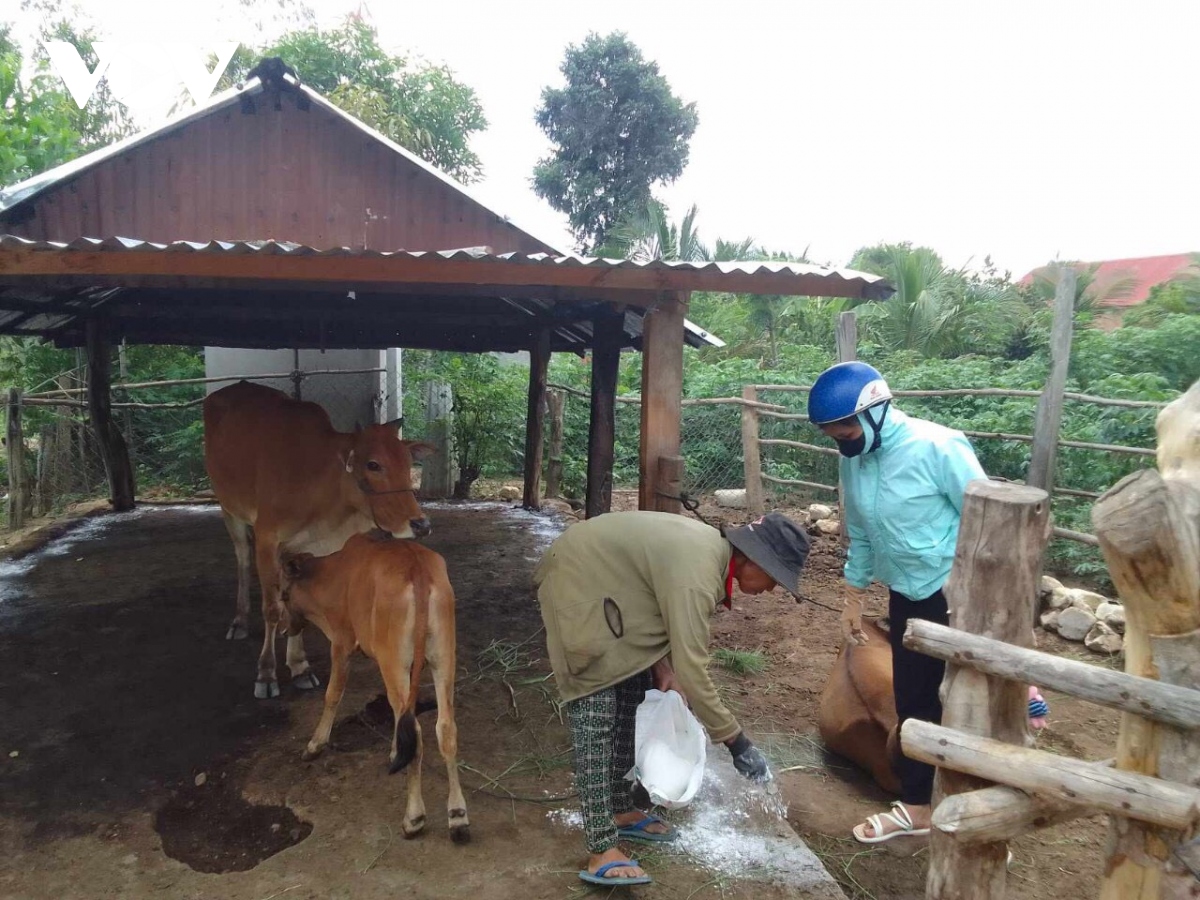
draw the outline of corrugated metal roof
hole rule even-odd
[[[122,237],[100,238],[83,237],[69,242],[33,241],[11,235],[0,235],[0,250],[115,252],[198,253],[232,256],[249,254],[267,256],[304,257],[342,257],[416,259],[468,260],[485,264],[563,268],[588,268],[600,273],[613,270],[649,272],[664,271],[779,276],[779,284],[770,293],[788,293],[788,278],[810,278],[859,286],[856,295],[866,299],[884,299],[895,290],[879,276],[848,269],[834,269],[794,262],[758,261],[698,262],[669,260],[637,261],[565,255],[511,253],[491,254],[484,247],[436,251],[381,250],[343,247],[320,249],[300,244],[277,240],[233,241],[214,240],[205,242],[185,241],[158,243]]]
[[[158,125],[82,156],[8,187],[0,186],[0,214],[7,211],[107,160],[145,143],[163,138],[191,123],[264,92],[265,86],[256,76],[240,87],[235,86],[212,97],[189,111],[169,118]],[[545,246],[558,249],[559,241],[547,241],[516,223],[510,216],[493,209],[468,187],[332,103],[314,90],[284,74],[285,80],[300,91],[307,99],[434,177]]]

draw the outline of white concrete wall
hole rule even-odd
[[[304,372],[388,368],[388,372],[339,375],[318,375],[305,378],[301,385],[301,399],[318,402],[327,410],[335,428],[341,431],[351,431],[359,424],[364,425],[399,417],[400,355],[398,351],[337,349],[328,351],[299,350],[299,370]],[[288,379],[255,379],[254,375],[289,373],[297,368],[295,350],[252,350],[232,348],[208,347],[205,351],[206,377],[230,376],[230,381],[214,382],[208,386],[209,393],[243,377],[280,390],[291,396],[294,384]]]

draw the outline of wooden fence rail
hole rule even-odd
[[[942,725],[909,719],[900,734],[904,755],[938,767],[926,900],[1004,900],[1006,889],[1006,842],[1032,830],[1082,815],[1108,813],[1111,831],[1100,900],[1161,900],[1196,896],[1200,867],[1189,862],[1200,833],[1200,548],[1200,386],[1199,382],[1157,416],[1159,471],[1145,470],[1131,475],[1106,492],[1093,510],[1093,521],[1109,570],[1127,610],[1124,674],[1041,653],[1028,647],[1038,591],[1030,575],[1037,567],[1046,524],[1045,491],[995,482],[973,482],[967,488],[954,566],[945,590],[956,629],[921,621],[910,622],[903,641],[906,647],[947,661]],[[1025,685],[1032,682],[1124,713],[1114,764],[1089,762],[1027,748]]]

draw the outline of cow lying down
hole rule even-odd
[[[884,790],[892,794],[900,794],[900,784],[891,762],[891,754],[896,752],[896,735],[897,717],[893,693],[892,656],[888,633],[872,620],[863,618],[862,628],[868,639],[863,646],[849,640],[844,644],[831,670],[821,697],[818,725],[822,739],[829,750],[852,761],[867,771]]]
[[[893,691],[892,652],[888,632],[873,620],[864,618],[862,626],[868,640],[863,646],[846,640],[834,663],[821,696],[817,728],[829,750],[853,762],[869,773],[881,788],[891,794],[899,795],[901,788],[893,763],[900,753],[897,716]],[[1045,726],[1048,707],[1035,685],[1029,687],[1030,730],[1035,732]]]
[[[458,776],[456,727],[454,717],[455,643],[455,599],[442,556],[414,542],[376,533],[353,535],[341,550],[325,557],[286,553],[281,554],[284,611],[289,633],[295,633],[308,621],[320,628],[331,644],[331,671],[321,719],[302,757],[309,760],[320,754],[328,744],[336,712],[345,689],[351,652],[359,647],[378,664],[395,720],[389,770],[394,773],[409,765],[407,807],[402,826],[407,838],[422,832],[426,821],[420,781],[422,748],[421,727],[416,717],[418,689],[424,664],[428,662],[432,672],[438,712],[436,735],[446,766],[449,785],[448,812],[451,838],[458,843],[469,840],[468,815]]]

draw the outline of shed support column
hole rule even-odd
[[[134,476],[126,443],[119,429],[112,420],[111,407],[111,347],[107,331],[107,316],[94,315],[87,319],[86,330],[87,352],[87,396],[91,424],[96,437],[110,486],[110,502],[115,511],[127,511],[134,507],[135,489]]]
[[[538,333],[530,352],[530,362],[524,467],[524,485],[523,506],[527,509],[539,509],[541,505],[540,496],[540,485],[543,451],[543,439],[546,396],[547,371],[551,353],[549,329],[542,329]]]
[[[658,496],[657,489],[660,458],[680,456],[680,439],[683,351],[685,336],[684,322],[690,293],[685,292],[666,293],[653,310],[645,316],[643,334],[642,407],[639,471],[639,508],[645,510],[678,510],[678,505]]]
[[[594,346],[592,360],[589,437],[585,512],[587,519],[610,511],[615,437],[615,401],[620,352],[624,337],[624,315],[607,309],[593,317]]]

